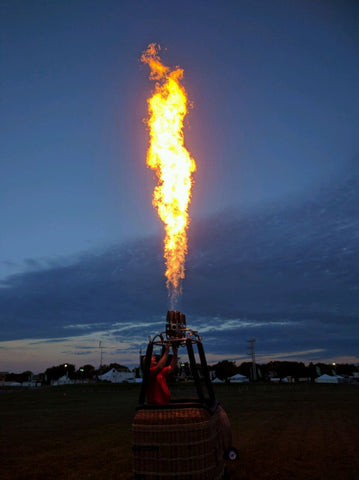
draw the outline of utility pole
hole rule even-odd
[[[102,342],[103,341],[99,341],[100,357],[100,369],[102,366],[103,350]]]
[[[255,357],[255,351],[254,344],[256,341],[255,337],[247,341],[251,345],[248,347],[249,351],[248,355],[250,355],[252,359],[252,380],[255,381],[257,380],[256,362]]]

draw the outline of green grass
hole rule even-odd
[[[89,480],[132,479],[131,425],[138,399],[139,385],[75,385],[59,387],[48,387],[36,390],[0,391],[0,480],[57,480]],[[347,385],[219,385],[215,386],[216,396],[228,414],[232,426],[233,442],[240,452],[240,460],[227,466],[233,480],[357,480],[359,476],[359,411],[359,387]],[[178,396],[192,396],[193,388],[182,385],[176,388]]]

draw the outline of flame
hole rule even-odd
[[[158,178],[158,183],[154,190],[152,203],[164,224],[165,233],[164,244],[164,256],[166,264],[166,282],[172,304],[181,292],[181,282],[185,276],[185,258],[188,249],[187,230],[189,223],[188,208],[191,196],[192,174],[197,168],[194,160],[184,145],[183,120],[187,113],[187,97],[185,89],[180,82],[183,76],[183,69],[177,67],[173,70],[162,64],[158,53],[161,48],[158,44],[151,43],[141,57],[141,61],[149,65],[151,71],[149,78],[156,81],[154,93],[148,100],[148,110],[149,116],[147,123],[149,128],[150,144],[147,153],[147,166],[155,170]]]

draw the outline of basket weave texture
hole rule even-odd
[[[227,417],[224,411],[219,405],[213,414],[204,408],[200,407],[161,409],[141,409],[136,414],[132,426],[133,436],[134,468],[135,478],[146,480],[220,480],[223,476],[224,470],[223,419]]]

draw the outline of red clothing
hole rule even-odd
[[[170,392],[166,382],[166,377],[170,372],[171,368],[172,367],[168,366],[164,368],[156,374],[155,372],[156,366],[150,368],[149,376],[149,380],[147,392],[147,402],[152,403],[162,404],[170,402]]]

